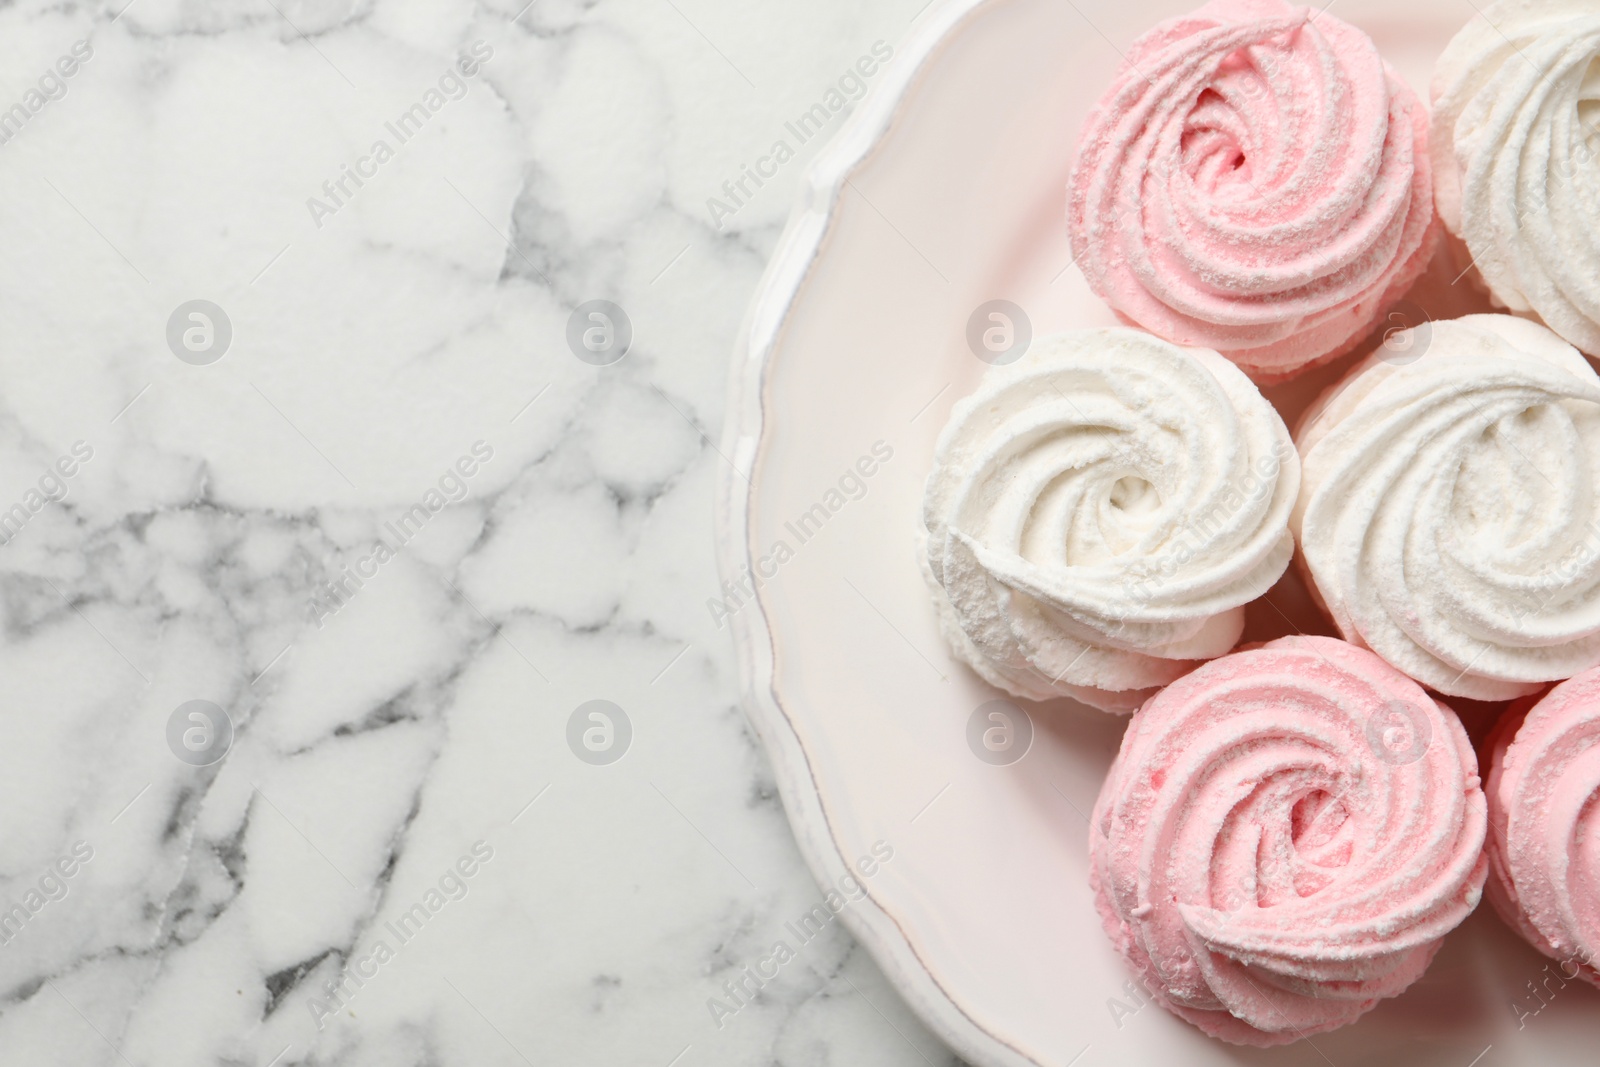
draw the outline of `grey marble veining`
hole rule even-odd
[[[814,112],[863,58],[895,48],[919,3],[738,4],[721,0],[112,0],[107,4],[26,0],[0,8],[0,586],[5,621],[0,646],[0,1064],[146,1065],[895,1064],[953,1063],[835,923],[734,1014],[714,1019],[707,1005],[822,895],[799,861],[763,754],[737,708],[731,645],[703,606],[716,589],[711,510],[726,369],[736,329],[808,160],[841,119]],[[573,309],[600,298],[624,309],[634,338],[622,360],[580,359],[566,342]],[[626,756],[603,759],[626,732]]]

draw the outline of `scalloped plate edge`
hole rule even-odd
[[[766,430],[763,402],[766,368],[793,306],[829,234],[843,186],[889,132],[906,97],[950,35],[977,10],[995,0],[942,0],[919,16],[887,71],[806,170],[795,206],[744,319],[734,353],[722,445],[726,458],[717,485],[716,516],[717,554],[721,578],[728,581],[751,565],[749,511],[753,486],[745,472],[754,472]],[[741,705],[770,756],[784,807],[801,853],[820,886],[832,884],[851,870],[833,834],[805,746],[775,691],[773,637],[759,595],[750,611],[737,612],[731,623],[738,667]],[[907,935],[868,890],[866,897],[838,915],[925,1024],[963,1058],[980,1067],[1040,1067],[1039,1063],[976,1022],[918,956]]]

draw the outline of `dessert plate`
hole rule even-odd
[[[798,205],[749,313],[735,360],[719,507],[720,554],[729,595],[710,608],[736,635],[746,710],[768,749],[799,846],[838,912],[929,1027],[976,1065],[1255,1064],[1355,1066],[1394,1063],[1462,1067],[1583,1061],[1600,1039],[1600,993],[1560,978],[1483,907],[1450,937],[1424,980],[1350,1027],[1276,1050],[1245,1050],[1214,1041],[1148,1003],[1101,931],[1087,884],[1087,818],[1127,720],[1070,703],[989,706],[1002,697],[946,653],[916,559],[921,495],[935,440],[954,401],[972,390],[987,364],[975,354],[1024,336],[1116,322],[1072,265],[1064,218],[1066,173],[1076,132],[1132,40],[1157,21],[1194,7],[1188,0],[949,0],[923,13],[885,75],[810,170]],[[1336,15],[1370,32],[1391,64],[1425,97],[1430,67],[1452,34],[1476,14],[1471,0],[1337,0]],[[1250,609],[1246,640],[1328,631],[1292,572]],[[1486,310],[1443,254],[1392,324]],[[1291,426],[1316,392],[1348,365],[1349,359],[1267,392]],[[1462,717],[1476,734],[1494,709],[1467,707]]]

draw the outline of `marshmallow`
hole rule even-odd
[[[1600,187],[1600,120],[1590,111],[1600,94],[1600,4],[1592,0],[1513,0],[1488,5],[1451,41],[1436,65],[1432,88],[1434,112],[1431,140],[1438,212],[1447,229],[1462,239],[1491,298],[1515,312],[1534,312],[1557,333],[1586,352],[1600,354]]]
[[[1487,744],[1490,768],[1486,784],[1490,824],[1487,846],[1491,872],[1485,893],[1501,917],[1538,950],[1559,962],[1563,978],[1581,977],[1600,986],[1600,814],[1593,803],[1600,790],[1600,671],[1589,671],[1557,686],[1538,702],[1527,699],[1504,715]]]
[[[1485,877],[1485,803],[1472,750],[1458,719],[1410,680],[1369,652],[1328,637],[1288,637],[1208,663],[1163,690],[1134,715],[1090,820],[1091,881],[1105,930],[1161,1005],[1213,1036],[1239,1044],[1273,1046],[1346,1025],[1420,978],[1444,936],[1476,907]]]
[[[1370,37],[1336,18],[1276,0],[1215,0],[1192,13],[1160,24],[1130,46],[1124,68],[1086,121],[1069,187],[1073,254],[1092,288],[1126,320],[1177,343],[1217,349],[1262,383],[1285,378],[1353,347],[1423,271],[1436,245],[1426,115],[1422,105],[1381,59]]]
[[[1299,485],[1299,461],[1282,421],[1248,378],[1215,352],[1181,348],[1138,331],[1102,328],[1037,340],[1018,363],[991,369],[975,393],[957,403],[939,441],[924,496],[925,568],[948,643],[986,681],[1019,697],[1043,700],[1067,695],[1107,711],[1131,711],[1160,686],[1233,647],[1243,630],[1243,605],[1264,593],[1286,569],[1293,550],[1286,522]]]
[[[1536,323],[1504,315],[1475,315],[1427,324],[1394,337],[1311,408],[1297,435],[1304,475],[1292,522],[1312,582],[1343,637],[1369,648],[1416,680],[1444,694],[1488,700],[1510,699],[1600,664],[1600,387],[1600,379],[1577,351]]]

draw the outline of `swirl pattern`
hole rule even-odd
[[[1305,474],[1292,522],[1312,581],[1343,637],[1371,649],[1416,680],[1443,694],[1490,700],[1510,699],[1600,664],[1600,379],[1578,352],[1538,324],[1503,315],[1478,315],[1428,324],[1395,341],[1417,355],[1404,366],[1373,355],[1313,407],[1297,434]]]
[[[1411,681],[1365,650],[1328,637],[1290,637],[1207,664],[1165,689],[1134,716],[1091,818],[1091,879],[1106,932],[1165,1007],[1212,1035],[1239,1044],[1274,1045],[1345,1025],[1420,977],[1446,934],[1475,908],[1483,884],[1486,811],[1472,749],[1458,720]]]
[[[1600,212],[1600,121],[1595,113],[1600,93],[1591,69],[1600,56],[1600,7],[1590,0],[1519,0],[1490,4],[1451,41],[1434,69],[1432,147],[1438,209],[1446,228],[1464,241],[1478,274],[1496,302],[1514,311],[1535,313],[1553,330],[1585,352],[1600,354]]]
[[[1108,711],[1131,711],[1160,686],[1233,647],[1243,627],[1243,605],[1265,591],[1285,571],[1294,547],[1286,524],[1299,484],[1299,460],[1280,418],[1243,373],[1212,351],[1183,349],[1131,329],[1105,329],[1061,335],[1036,342],[1019,363],[990,370],[977,391],[957,404],[940,438],[925,494],[926,570],[950,645],[987,681],[1016,695],[1041,700],[1067,695]]]
[[[1286,377],[1353,347],[1424,269],[1436,242],[1426,115],[1419,101],[1386,66],[1369,37],[1338,19],[1276,0],[1214,0],[1193,13],[1161,24],[1131,45],[1125,68],[1086,121],[1070,183],[1069,221],[1074,254],[1091,287],[1127,320],[1177,343],[1217,349],[1262,383]]]
[[[1589,671],[1558,686],[1542,699],[1506,712],[1488,743],[1490,766],[1486,784],[1490,824],[1487,847],[1491,875],[1485,892],[1498,913],[1532,945],[1559,963],[1562,978],[1579,977],[1600,986],[1600,801],[1600,671]]]

